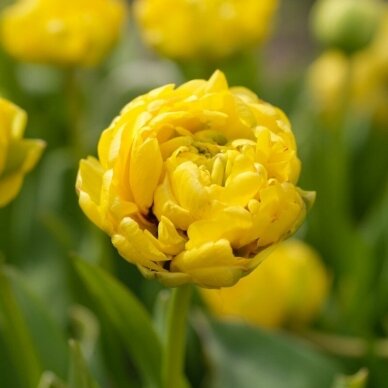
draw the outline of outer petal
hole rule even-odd
[[[130,186],[135,200],[143,214],[147,214],[153,202],[154,192],[159,182],[163,166],[163,161],[158,142],[155,138],[149,138],[139,144],[140,140],[140,136],[135,143],[132,149],[129,174]]]
[[[8,153],[6,161],[3,170],[2,175],[6,176],[7,175],[19,173],[24,174],[32,170],[40,158],[44,148],[45,148],[46,144],[43,140],[24,139],[20,139],[22,140],[11,141],[8,147]]]
[[[12,139],[16,140],[22,138],[26,124],[27,119],[27,115],[25,111],[18,107],[17,105],[13,104],[6,99],[0,98],[0,113],[1,111],[0,120],[0,126],[2,134],[1,137],[5,135],[8,139]]]
[[[218,240],[220,241],[206,243],[199,247],[183,252],[174,259],[171,264],[171,272],[182,272],[190,275],[194,282],[204,287],[211,288],[215,288],[231,286],[236,283],[243,274],[247,273],[246,268],[249,261],[248,259],[239,258],[234,256],[230,245],[227,240]]]
[[[23,181],[23,175],[19,174],[16,174],[0,179],[0,207],[7,205],[18,193],[22,185]]]
[[[193,280],[189,274],[177,272],[170,272],[166,270],[161,269],[157,271],[150,270],[147,268],[139,265],[138,267],[141,272],[145,278],[150,279],[156,279],[166,286],[171,287],[177,287],[187,283],[193,282]]]
[[[162,270],[162,265],[156,262],[168,261],[169,260],[165,254],[155,246],[151,238],[140,229],[138,224],[128,216],[121,221],[117,234],[113,235],[112,242],[122,256],[129,261],[135,264],[141,265],[152,270]]]
[[[102,229],[104,229],[104,215],[99,211],[100,204],[102,185],[104,170],[98,161],[94,158],[88,156],[88,159],[81,160],[76,181],[76,189],[78,193],[80,206],[84,212],[92,222]]]
[[[0,176],[0,207],[4,206],[12,200],[16,196],[20,189],[23,182],[24,175],[30,171],[35,166],[39,159],[45,146],[45,142],[38,140],[20,140],[10,146],[8,150],[8,155],[1,175]]]
[[[284,183],[282,184],[274,183],[260,192],[260,204],[256,211],[252,209],[254,216],[254,226],[252,230],[257,232],[259,246],[264,247],[270,244],[278,242],[293,233],[300,224],[306,213],[306,206],[301,196],[292,184]]]

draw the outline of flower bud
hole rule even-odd
[[[312,25],[315,36],[324,45],[342,50],[348,53],[360,50],[369,44],[378,28],[380,20],[381,3],[376,0],[319,0],[315,5],[312,12]]]
[[[303,220],[314,195],[299,189],[296,185],[300,170],[300,163],[296,151],[296,144],[287,116],[277,108],[261,100],[252,92],[244,88],[229,88],[224,74],[217,70],[209,80],[193,80],[176,88],[172,85],[163,86],[135,99],[127,105],[100,138],[98,149],[99,159],[90,157],[81,161],[76,185],[81,208],[92,221],[111,236],[113,244],[124,258],[137,265],[145,276],[159,279],[166,285],[174,286],[189,282],[211,288],[231,286],[254,269],[263,259],[271,246],[293,234]]]

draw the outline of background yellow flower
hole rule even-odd
[[[329,50],[325,52],[314,62],[309,71],[308,78],[310,91],[319,110],[329,118],[339,113],[344,107],[344,100],[351,109],[358,114],[369,116],[380,126],[388,126],[388,112],[386,108],[388,103],[388,29],[388,12],[385,12],[373,42],[366,48],[349,56],[338,50]]]
[[[23,183],[24,175],[34,168],[40,157],[45,146],[44,142],[40,140],[24,139],[22,138],[26,122],[26,116],[25,112],[5,99],[0,98],[0,208],[9,203],[18,193]]]
[[[88,66],[98,64],[117,40],[121,31],[126,11],[124,2],[120,0],[69,0],[65,1],[51,0],[22,0],[4,10],[1,16],[1,29],[2,41],[6,51],[19,60],[42,63],[50,63],[63,66],[76,65],[84,65]]]
[[[179,59],[202,58],[222,58],[259,43],[265,39],[272,23],[273,15],[277,7],[278,0],[138,0],[135,3],[135,13],[145,42],[166,56]]]
[[[271,328],[280,327],[286,325],[304,325],[308,323],[314,318],[321,308],[328,292],[329,280],[328,274],[318,254],[306,244],[297,240],[289,240],[278,245],[258,269],[243,279],[235,286],[218,290],[201,290],[204,301],[217,316],[241,319],[248,323]]]
[[[256,95],[243,88],[230,89],[223,74],[217,71],[209,81],[195,80],[176,88],[172,84],[162,87],[137,98],[126,106],[101,137],[98,148],[99,160],[91,157],[81,161],[77,182],[80,205],[89,218],[112,237],[112,242],[124,258],[138,265],[145,275],[159,278],[170,286],[192,281],[204,287],[231,286],[257,266],[267,248],[292,234],[303,220],[311,193],[304,193],[296,187],[300,166],[296,153],[296,145],[287,117],[278,109],[258,99]]]

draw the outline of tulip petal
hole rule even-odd
[[[23,181],[23,175],[19,174],[14,174],[0,179],[0,207],[7,205],[18,193],[22,185]]]
[[[89,157],[80,161],[79,169],[77,177],[76,186],[77,190],[81,192],[86,192],[90,196],[91,200],[97,204],[100,204],[100,199],[102,183],[102,178],[104,171],[98,160],[92,157]]]
[[[11,141],[8,149],[7,158],[3,170],[2,175],[5,175],[19,173],[24,174],[32,170],[40,158],[44,148],[45,148],[46,144],[43,140],[23,139],[16,141]]]
[[[248,211],[241,207],[229,207],[220,212],[211,219],[207,220],[200,220],[191,224],[187,232],[189,239],[185,249],[192,249],[201,245],[207,242],[216,241],[222,239],[228,240],[234,248],[240,248],[240,241],[249,229],[252,228],[252,216]]]
[[[166,176],[162,184],[158,186],[155,192],[153,212],[160,221],[163,215],[170,219],[174,225],[178,228],[185,231],[194,220],[193,216],[188,210],[183,208],[179,206],[172,192],[169,181],[168,177]]]
[[[100,228],[105,230],[102,214],[100,210],[101,194],[104,169],[96,159],[92,157],[88,157],[87,159],[81,160],[76,182],[76,187],[79,197],[79,205],[90,220]]]
[[[210,197],[201,181],[199,168],[190,160],[179,165],[171,174],[171,183],[173,192],[179,204],[190,212],[195,218],[199,218],[208,211],[210,204]]]
[[[186,240],[177,232],[176,228],[172,222],[166,217],[162,216],[158,226],[158,241],[160,242],[162,250],[166,253],[172,255],[176,255],[182,251],[183,251],[185,246]]]
[[[130,185],[135,201],[143,214],[147,214],[153,202],[154,192],[159,182],[163,166],[163,161],[158,142],[155,138],[147,138],[144,142],[140,143],[140,137],[138,137],[132,149],[130,167],[129,173]]]
[[[193,281],[189,275],[184,273],[178,272],[170,272],[162,269],[158,271],[154,271],[140,265],[138,265],[138,268],[142,274],[146,279],[155,279],[160,281],[164,285],[168,287],[177,287],[182,285]]]
[[[225,76],[223,72],[216,70],[211,77],[207,83],[206,92],[210,93],[213,92],[218,92],[226,90],[228,90],[228,83]]]
[[[14,104],[5,99],[0,98],[0,109],[1,113],[0,118],[0,126],[2,134],[1,137],[5,136],[6,138],[15,140],[19,140],[23,135],[27,120],[27,116],[26,112]]]
[[[39,159],[45,146],[45,142],[38,140],[23,139],[16,142],[12,142],[9,146],[7,156],[0,179],[0,206],[4,206],[16,196],[21,187],[23,181],[24,175],[30,171],[35,166]]]
[[[114,234],[112,238],[112,242],[122,256],[129,261],[135,264],[139,264],[147,268],[154,270],[161,270],[161,265],[154,262],[163,261],[167,261],[168,259],[165,254],[158,249],[150,238],[140,229],[138,224],[128,216],[121,221],[117,234]]]
[[[245,207],[250,199],[254,198],[256,195],[266,182],[265,178],[261,175],[255,172],[245,172],[236,176],[229,181],[221,195],[220,200],[229,204],[230,205],[240,206]]]
[[[173,259],[171,266],[172,272],[183,272],[189,274],[196,283],[204,287],[215,288],[231,286],[236,283],[246,270],[246,267],[249,261],[248,259],[239,258],[234,256],[230,243],[226,240],[218,240],[220,241],[206,243],[196,248],[183,252]]]

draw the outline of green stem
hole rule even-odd
[[[186,340],[186,326],[187,316],[192,290],[191,285],[184,285],[173,290],[167,313],[167,327],[165,349],[163,364],[163,388],[183,388],[187,386],[184,375],[184,367]]]

